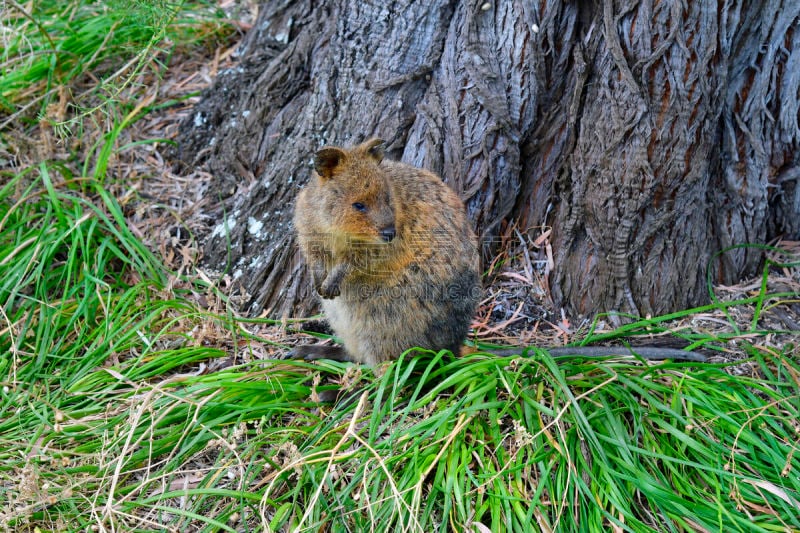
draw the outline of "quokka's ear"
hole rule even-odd
[[[377,138],[372,138],[363,143],[364,150],[367,154],[374,159],[377,163],[381,162],[384,156],[385,142],[383,139]]]
[[[314,167],[317,173],[324,179],[329,179],[332,175],[335,168],[340,165],[346,156],[345,151],[340,148],[327,146],[322,148],[315,154]]]

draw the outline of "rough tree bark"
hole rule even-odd
[[[309,176],[311,155],[323,144],[350,144],[374,134],[388,140],[388,156],[436,171],[462,195],[478,233],[490,244],[505,222],[516,221],[523,227],[552,225],[555,266],[550,282],[555,303],[581,315],[613,310],[638,314],[661,313],[699,303],[706,299],[705,278],[709,265],[716,281],[729,283],[752,272],[761,258],[757,249],[737,249],[713,260],[714,253],[732,245],[800,235],[799,165],[800,4],[791,1],[713,2],[606,0],[591,2],[532,1],[402,0],[380,3],[351,0],[266,2],[240,49],[241,67],[222,73],[182,128],[181,159],[190,165],[207,164],[216,180],[211,193],[219,200],[219,224],[211,230],[204,253],[207,263],[230,272],[250,294],[247,311],[277,316],[308,314],[315,304],[291,235],[291,207],[298,190]]]

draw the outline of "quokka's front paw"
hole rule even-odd
[[[333,299],[340,295],[341,292],[340,287],[340,280],[332,280],[329,276],[321,285],[318,289],[318,292],[322,298],[327,299]]]
[[[340,264],[332,268],[318,289],[320,296],[325,299],[333,299],[341,294],[341,284],[352,268],[348,264],[344,263],[345,264]]]

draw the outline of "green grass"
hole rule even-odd
[[[479,522],[494,531],[600,531],[615,526],[628,531],[665,530],[800,531],[800,456],[796,453],[800,415],[800,366],[792,354],[753,353],[760,377],[732,376],[718,365],[662,364],[650,367],[616,361],[555,360],[540,352],[523,359],[478,355],[447,361],[433,354],[409,354],[377,377],[365,376],[366,402],[322,408],[308,401],[313,387],[309,374],[342,376],[347,368],[335,363],[256,361],[197,376],[197,363],[230,355],[232,350],[199,345],[188,332],[195,326],[212,321],[229,332],[243,350],[259,350],[264,342],[246,334],[235,320],[201,313],[179,294],[166,299],[164,267],[127,230],[120,208],[97,181],[55,181],[45,165],[8,179],[0,192],[0,290],[4,325],[0,339],[0,377],[3,386],[0,421],[0,507],[6,527],[81,530],[94,526],[129,531],[166,528],[241,531],[301,529],[366,530],[376,523],[389,530],[432,531],[464,530]],[[656,319],[620,328],[628,336],[659,326]]]
[[[197,1],[192,2],[155,0],[96,2],[74,0],[67,2],[49,0],[26,3],[10,0],[2,5],[3,29],[0,39],[0,112],[25,119],[29,110],[34,111],[38,118],[50,122],[64,137],[79,126],[82,119],[92,114],[92,110],[102,110],[112,116],[125,98],[123,93],[137,82],[139,73],[146,69],[161,73],[173,48],[164,38],[186,45],[209,35],[208,25],[218,24],[219,17],[207,16],[214,9],[213,5]]]
[[[555,359],[534,348],[528,357],[500,358],[480,353],[457,359],[425,352],[410,352],[378,373],[331,362],[287,362],[264,358],[271,342],[248,331],[257,320],[210,314],[193,305],[190,292],[214,290],[186,279],[171,289],[172,274],[131,232],[104,173],[115,147],[106,143],[78,178],[60,162],[45,161],[18,172],[0,173],[0,528],[17,531],[573,531],[800,531],[800,366],[793,345],[772,352],[746,344],[780,332],[759,329],[759,313],[799,295],[769,293],[765,282],[756,296],[629,324],[593,340],[648,334],[670,328],[669,320],[717,310],[756,309],[749,329],[729,328],[748,348],[753,364],[750,374],[733,376],[724,365],[663,363],[653,366],[618,360]],[[362,385],[350,401],[331,407],[312,402],[315,393],[330,387],[333,379]],[[726,336],[683,331],[679,334],[700,347],[728,340]]]

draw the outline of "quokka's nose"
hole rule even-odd
[[[390,242],[395,238],[396,234],[396,230],[394,225],[391,225],[380,230],[380,235],[382,239],[386,242]]]

